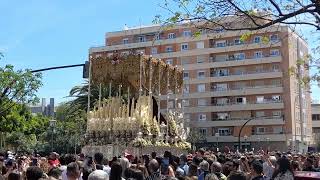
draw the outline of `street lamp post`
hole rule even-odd
[[[56,120],[52,119],[50,120],[49,121],[49,125],[52,131],[51,134],[51,152],[53,152],[53,141],[55,130]]]
[[[219,133],[215,133],[216,140],[217,152],[219,151],[218,143],[220,134]]]
[[[246,135],[244,135],[245,145],[245,152],[247,152],[247,140],[248,136]]]

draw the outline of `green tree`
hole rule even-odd
[[[86,111],[82,109],[77,105],[72,105],[68,102],[59,105],[56,110],[56,121],[57,119],[56,125],[54,129],[50,128],[45,132],[41,135],[39,146],[38,144],[38,149],[43,152],[49,152],[51,149],[51,142],[53,136],[53,146],[54,150],[60,153],[70,153],[75,151],[79,152],[81,145],[82,140],[84,137],[86,126]]]
[[[28,104],[37,102],[38,99],[35,93],[40,87],[42,85],[41,80],[41,74],[37,73],[33,74],[30,70],[19,70],[15,71],[13,65],[7,65],[0,68],[0,116],[5,117],[9,110],[17,103],[24,103]]]
[[[37,138],[35,134],[33,134],[27,135],[21,132],[11,132],[6,139],[6,143],[7,143],[9,147],[13,148],[15,152],[25,152],[32,153],[33,151],[36,147],[37,142]]]

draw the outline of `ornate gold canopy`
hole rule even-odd
[[[115,56],[107,58],[105,57],[91,58],[92,68],[92,84],[107,84],[112,83],[112,86],[122,85],[123,88],[130,87],[131,92],[135,93],[139,92],[140,86],[140,78],[141,80],[141,86],[142,90],[150,90],[150,86],[153,93],[159,93],[159,87],[161,92],[169,90],[176,93],[176,90],[181,88],[183,82],[182,71],[176,67],[166,64],[160,60],[153,58],[145,56],[135,55],[127,55],[123,56]]]

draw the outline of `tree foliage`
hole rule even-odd
[[[27,104],[34,103],[38,101],[38,99],[35,93],[40,87],[42,85],[41,80],[41,74],[38,73],[34,74],[29,71],[31,70],[19,70],[15,71],[13,65],[7,65],[3,67],[0,67],[0,116],[4,117],[12,107],[16,105],[16,103],[23,103]]]
[[[38,148],[42,151],[47,151],[51,145],[52,135],[53,137],[53,146],[54,150],[60,153],[67,153],[74,152],[74,148],[79,151],[81,147],[81,142],[84,138],[85,131],[86,127],[86,114],[85,110],[79,107],[81,106],[68,103],[62,103],[57,107],[56,112],[56,117],[57,123],[54,129],[50,128],[44,133],[42,135],[41,141],[43,142],[41,147]]]
[[[208,29],[213,29],[220,27],[226,30],[253,30],[262,29],[278,23],[283,24],[296,25],[296,24],[313,26],[318,30],[320,30],[320,4],[319,0],[308,0],[304,1],[298,0],[284,0],[280,1],[272,0],[253,0],[249,1],[237,0],[164,0],[164,2],[161,6],[169,11],[172,14],[167,18],[162,18],[161,15],[157,15],[154,21],[156,23],[161,23],[196,22],[200,21],[205,23],[201,23],[201,28]],[[177,10],[172,8],[177,6]],[[242,26],[238,26],[240,21]]]
[[[87,110],[88,98],[88,91],[89,87],[88,82],[87,82],[82,85],[73,87],[70,91],[69,93],[69,97],[73,97],[74,99],[67,103],[71,106],[76,106],[80,108],[80,109]],[[98,105],[99,97],[100,85],[93,85],[91,86],[90,101],[90,107],[93,108],[93,107]],[[101,100],[106,99],[109,97],[109,86],[103,85],[101,87]],[[113,96],[117,95],[118,91],[116,88],[112,87],[111,90],[111,96]],[[126,98],[125,95],[126,92],[122,92],[122,93],[124,96],[124,98]]]

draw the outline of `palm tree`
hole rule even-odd
[[[69,102],[71,106],[78,106],[80,109],[87,110],[88,98],[88,90],[89,84],[88,86],[88,81],[87,81],[81,85],[73,87],[70,91],[69,93],[69,97],[75,98],[73,100]],[[96,105],[98,104],[99,98],[99,85],[91,85],[90,102],[90,108],[92,108]],[[101,99],[107,99],[109,96],[109,87],[104,85],[102,85],[101,88]],[[111,90],[111,96],[113,96],[117,95],[118,91],[116,88],[112,87]],[[123,97],[127,98],[126,96]]]

